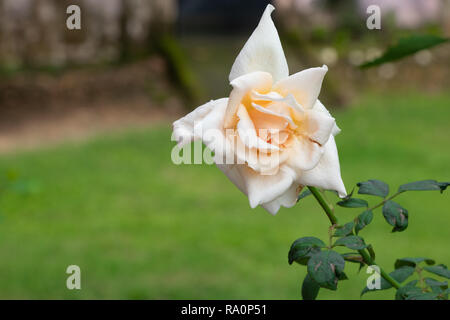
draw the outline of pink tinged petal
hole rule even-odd
[[[276,151],[280,149],[276,146],[268,143],[260,138],[257,134],[254,125],[247,112],[246,108],[242,105],[240,105],[237,114],[239,121],[237,124],[237,130],[240,138],[245,145],[249,148],[253,148],[261,150],[266,152],[271,151]]]
[[[300,105],[307,109],[311,109],[314,105],[319,95],[324,77],[328,69],[325,65],[323,67],[319,67],[307,69],[292,75],[275,83],[274,88],[279,93],[284,96],[292,94]]]
[[[266,130],[269,132],[278,132],[282,130],[286,129],[289,123],[285,118],[266,113],[260,111],[255,108],[249,108],[248,112],[253,122],[255,127],[260,132]]]
[[[233,152],[236,157],[236,163],[241,164],[246,164],[250,168],[259,173],[265,175],[269,175],[276,174],[279,170],[280,164],[286,161],[288,154],[287,152],[276,151],[270,153],[258,152],[258,150],[254,148],[248,148],[242,141],[239,136],[233,140],[232,147]]]
[[[238,120],[236,115],[238,108],[242,102],[252,90],[265,91],[270,91],[273,82],[271,74],[266,72],[255,72],[247,74],[235,79],[231,83],[233,90],[231,91],[224,121],[224,128],[233,128],[236,124]]]
[[[173,123],[173,131],[172,138],[181,146],[185,144],[198,139],[202,139],[204,132],[210,129],[218,130],[222,131],[222,125],[228,101],[228,98],[221,98],[223,99],[213,100],[200,106],[188,114]]]
[[[303,134],[307,135],[310,139],[316,142],[321,145],[324,145],[328,140],[332,133],[333,129],[335,125],[335,119],[326,114],[326,113],[313,110],[307,110],[305,113],[304,121],[302,121],[302,126]]]
[[[256,71],[264,71],[270,73],[276,81],[288,77],[289,73],[287,63],[279,37],[275,26],[271,18],[271,14],[274,8],[270,3],[266,8],[258,25],[238,55],[231,69],[229,80],[231,81],[243,75]]]
[[[274,92],[272,91],[267,94],[263,94],[259,93],[256,91],[252,91],[252,98],[255,100],[264,101],[283,102],[297,113],[302,114],[304,111],[303,107],[299,104],[297,102],[292,94],[289,94],[284,97],[279,94],[280,93]]]
[[[324,147],[324,152],[316,167],[310,170],[302,172],[297,181],[301,185],[318,187],[324,189],[337,191],[341,198],[346,196],[346,190],[341,177],[339,159],[336,145],[334,137],[332,135]]]
[[[301,172],[306,170],[310,170],[317,166],[320,160],[323,155],[324,150],[321,146],[306,137],[299,136],[301,137],[294,137],[291,145],[289,157],[287,160],[286,164],[297,172]]]
[[[279,93],[272,91],[266,94],[262,94],[254,90],[252,92],[252,97],[254,100],[267,101],[273,101],[283,99],[283,95],[282,97]]]
[[[272,134],[271,133],[271,137],[274,142],[275,143],[279,145],[285,143],[289,137],[290,136],[288,132],[286,131],[278,131],[280,132],[276,132]]]
[[[318,112],[322,112],[328,115],[328,116],[332,117],[330,113],[326,108],[320,101],[318,99],[314,105],[313,110]],[[335,123],[333,127],[332,132],[333,136],[335,136],[340,133],[341,129],[338,127],[336,123]]]
[[[284,119],[290,124],[292,128],[296,128],[297,126],[289,115],[284,114],[280,112],[273,111],[271,110],[274,110],[269,107],[265,108],[257,104],[252,102],[252,107],[261,112],[264,113],[274,116],[279,117]]]

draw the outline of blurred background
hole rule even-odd
[[[450,143],[449,43],[423,50],[403,59],[361,70],[358,66],[379,56],[398,39],[414,35],[450,36],[450,1],[442,0],[274,0],[177,0],[0,0],[0,299],[85,299],[298,299],[305,268],[287,264],[287,252],[292,241],[303,236],[326,236],[328,221],[312,198],[307,198],[292,209],[282,209],[275,218],[259,208],[251,210],[247,199],[213,165],[174,165],[171,161],[171,123],[198,105],[229,94],[228,74],[232,63],[259,20],[268,2],[277,7],[272,16],[279,32],[291,73],[327,63],[329,69],[319,97],[332,112],[343,132],[337,138],[344,181],[349,192],[358,181],[376,178],[388,182],[394,190],[399,184],[424,179],[450,180]],[[427,192],[405,194],[398,201],[410,210],[410,226],[405,232],[392,234],[378,211],[364,236],[378,251],[377,262],[390,272],[398,256],[429,256],[442,263],[449,264],[449,196]],[[346,271],[350,278],[337,292],[323,290],[318,299],[358,299],[368,275],[349,264]],[[73,264],[81,267],[82,290],[67,290],[65,268]],[[66,8],[73,3],[81,8],[81,30],[68,30]],[[381,30],[368,30],[366,8],[373,3],[381,8]],[[393,291],[369,293],[363,299],[393,298]],[[346,210],[336,214],[345,222],[359,212]]]

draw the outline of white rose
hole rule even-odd
[[[230,97],[211,101],[197,108],[189,114],[173,123],[173,139],[177,140],[179,146],[200,138],[210,150],[215,151],[215,163],[225,174],[248,198],[252,208],[260,205],[274,215],[281,206],[290,207],[295,204],[299,193],[304,186],[313,186],[329,190],[336,190],[341,198],[347,194],[341,178],[339,160],[334,137],[340,131],[331,115],[318,99],[323,79],[327,71],[327,66],[307,69],[289,76],[288,67],[277,31],[270,16],[274,9],[273,5],[268,5],[257,27],[242,49],[232,67],[229,77],[232,88]],[[224,159],[232,152],[232,162]],[[208,131],[216,134],[207,134]]]

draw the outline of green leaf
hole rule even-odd
[[[406,258],[397,259],[395,263],[395,269],[397,269],[403,266],[407,265],[412,267],[416,267],[419,263],[424,261],[427,263],[425,264],[431,265],[435,264],[435,261],[432,259],[421,257],[414,258],[408,257],[404,257]]]
[[[404,282],[407,278],[413,274],[415,270],[415,268],[408,266],[404,266],[389,273],[390,276],[400,283]],[[383,278],[381,278],[380,285],[380,289],[373,289],[371,290],[367,288],[367,286],[362,290],[361,295],[361,296],[366,293],[370,291],[383,290],[391,288],[392,286],[390,283]]]
[[[351,208],[368,207],[368,203],[367,201],[363,199],[353,198],[348,198],[350,199],[345,199],[341,201],[337,202],[337,206],[338,205],[342,207]]]
[[[298,196],[297,201],[299,201],[304,198],[312,194],[310,190],[308,189],[307,189]]]
[[[386,202],[383,206],[382,210],[384,218],[388,223],[394,227],[392,231],[393,232],[399,231],[403,231],[407,228],[408,224],[408,211],[396,202],[390,200]]]
[[[420,191],[437,190],[441,191],[441,194],[450,184],[449,182],[438,182],[435,180],[421,180],[423,181],[418,181],[406,184],[401,185],[398,190],[399,192],[408,191]]]
[[[415,285],[419,282],[416,280],[410,282],[406,285],[398,289],[396,293],[396,300],[434,300],[438,299],[438,297],[439,293],[435,293],[425,292],[423,290]]]
[[[367,68],[382,64],[388,62],[394,61],[413,54],[421,50],[429,48],[446,42],[450,40],[449,38],[443,38],[438,36],[432,35],[411,35],[411,36],[399,39],[398,43],[388,48],[382,56],[377,58],[373,60],[360,65],[360,68]]]
[[[318,284],[311,278],[309,274],[308,273],[304,279],[302,286],[302,296],[303,300],[315,300],[319,292],[320,288],[319,284]]]
[[[423,268],[427,271],[443,277],[450,279],[450,270],[447,269],[447,266],[440,264],[441,265],[433,266],[427,266]]]
[[[334,234],[335,237],[340,237],[349,235],[352,231],[354,226],[354,222],[348,222],[350,223],[346,223],[344,226],[337,228]]]
[[[371,222],[373,218],[373,214],[371,210],[366,210],[358,216],[356,220],[355,233],[358,234],[360,230],[361,230]]]
[[[339,278],[343,278],[344,274],[343,273],[345,262],[342,256],[338,253],[334,251],[330,250],[326,250],[312,256],[308,262],[307,269],[312,279],[322,287],[327,288],[333,290],[337,290],[337,285]]]
[[[348,248],[355,250],[360,250],[366,248],[367,246],[364,242],[364,241],[361,237],[353,235],[352,235],[341,238],[340,238],[333,244],[336,246],[345,246]]]
[[[395,299],[398,300],[405,300],[408,296],[409,294],[414,293],[421,292],[421,289],[415,286],[418,282],[418,280],[412,280],[405,285],[397,289]]]
[[[359,254],[357,253],[351,252],[349,253],[345,253],[341,254],[345,261],[347,261],[355,263],[363,263],[364,261],[363,257]]]
[[[448,282],[446,281],[441,281],[443,282],[430,278],[425,278],[425,283],[431,288],[433,292],[437,293],[441,293],[448,289]]]
[[[373,179],[374,180],[369,180],[364,182],[360,182],[356,185],[359,187],[358,193],[361,194],[366,194],[378,196],[384,198],[389,194],[389,186],[385,183],[384,182],[379,180]]]
[[[319,252],[321,247],[326,247],[325,243],[321,240],[315,237],[305,237],[295,240],[292,244],[288,254],[288,261],[290,265],[295,261],[301,264],[306,265],[310,257],[315,254]]]
[[[437,300],[439,294],[436,293],[424,292],[419,288],[414,288],[420,290],[411,290],[407,292],[405,301],[406,300]]]
[[[358,263],[359,265],[359,270],[361,270],[364,265],[364,261],[363,257],[359,254],[355,253],[351,252],[353,253],[345,253],[340,255],[345,259],[343,260],[353,263]]]

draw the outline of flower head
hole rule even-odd
[[[334,136],[340,131],[331,115],[318,99],[323,79],[328,69],[326,66],[307,69],[289,76],[288,67],[277,31],[271,18],[271,13],[275,8],[268,4],[257,27],[246,43],[233,64],[229,77],[232,90],[229,97],[211,101],[199,107],[173,124],[173,136],[181,145],[200,138],[215,154],[215,163],[224,173],[249,199],[252,208],[260,205],[273,214],[277,212],[281,206],[290,207],[295,204],[299,193],[304,186],[313,186],[337,191],[342,198],[347,193],[341,178],[339,161]]]

